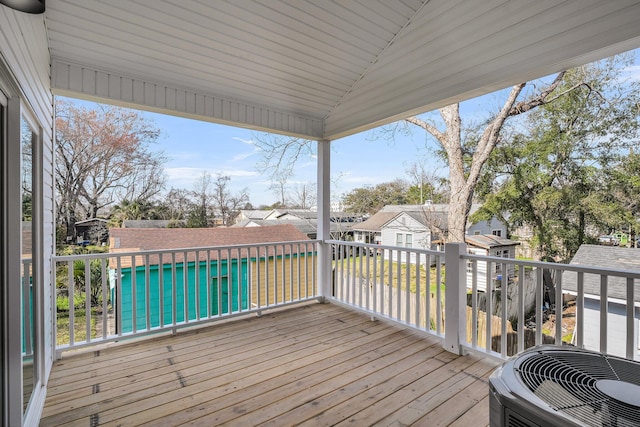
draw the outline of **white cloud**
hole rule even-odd
[[[173,168],[166,168],[165,171],[168,177],[168,187],[189,188],[192,186],[196,179],[202,176],[202,174],[208,172],[213,178],[219,173],[231,177],[250,177],[258,175],[256,171],[237,169],[211,169],[203,168],[181,167],[175,167]]]
[[[244,160],[254,155],[259,151],[257,150],[253,150],[255,151],[246,152],[238,154],[232,157],[231,162],[239,162]]]
[[[377,176],[355,175],[350,172],[343,172],[340,179],[343,183],[359,185],[375,185],[381,182],[384,182],[384,179],[381,180],[382,176]]]
[[[241,138],[239,137],[233,137],[232,139],[242,142],[249,145],[255,145],[255,141]]]
[[[205,170],[201,168],[181,167],[175,167],[171,168],[164,168],[169,180],[192,180],[202,175]]]
[[[219,171],[212,172],[212,174],[216,174],[219,173],[232,177],[240,177],[257,176],[259,172],[248,170],[221,170],[223,171],[217,170]]]
[[[622,70],[622,75],[631,80],[636,81],[640,81],[640,65],[632,65]]]
[[[296,167],[300,169],[311,167],[315,167],[317,166],[317,162],[309,161],[311,162],[307,162],[301,163]]]

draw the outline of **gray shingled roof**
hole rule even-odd
[[[262,220],[274,210],[270,209],[265,210],[263,209],[247,210],[244,209],[240,211],[246,218],[251,219]]]
[[[493,235],[466,235],[465,239],[467,243],[481,248],[488,249],[499,247],[519,245],[521,243],[516,241],[501,237]]]
[[[444,232],[448,231],[448,220],[449,204],[427,204],[423,205],[385,205],[380,212],[392,213],[393,212],[397,213],[402,212],[411,213],[413,217],[428,226],[434,226],[439,230]],[[471,215],[479,209],[483,205],[479,204],[472,204],[469,214]],[[467,229],[473,224],[467,221]],[[421,220],[417,218],[421,216]]]
[[[376,232],[381,232],[382,226],[397,216],[401,214],[401,212],[386,212],[380,211],[372,215],[368,220],[356,224],[351,228],[355,231]]]
[[[570,263],[572,265],[581,265],[614,269],[640,271],[640,249],[583,244],[577,251]],[[609,297],[626,300],[626,279],[618,277],[608,276],[609,292]],[[584,293],[599,296],[600,294],[600,276],[592,274],[584,274]],[[563,290],[577,292],[577,274],[573,272],[563,272],[562,279],[562,284]],[[636,290],[634,298],[636,302],[640,301],[640,289],[637,288],[640,282],[636,280]]]
[[[312,234],[317,234],[317,219],[280,219],[276,220],[243,220],[231,227],[246,227],[250,224],[253,224],[261,226],[270,226],[280,224],[289,224],[294,226],[301,232],[307,235]],[[352,225],[349,223],[342,223],[330,222],[330,232],[334,233],[339,232],[347,232],[351,230]]]

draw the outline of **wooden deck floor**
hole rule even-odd
[[[127,344],[112,345],[100,350],[65,356],[55,363],[51,374],[41,426],[112,426],[237,425],[310,426],[333,425],[369,426],[440,425],[471,426],[488,425],[488,377],[497,363],[478,356],[456,356],[443,350],[440,341],[411,330],[379,321],[373,322],[366,315],[331,304],[315,303],[263,315]]]

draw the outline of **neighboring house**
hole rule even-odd
[[[388,205],[365,221],[353,226],[354,241],[365,243],[375,243],[387,245],[407,247],[407,244],[416,247],[431,249],[440,249],[437,245],[443,241],[443,236],[448,230],[448,224],[447,217],[449,209],[448,204],[426,204],[424,205]],[[467,223],[466,235],[480,235],[487,234],[506,238],[507,226],[495,217],[491,220],[474,223]],[[473,204],[470,213],[474,212],[480,208],[480,204]],[[393,222],[397,217],[401,223]],[[404,234],[401,241],[399,234]]]
[[[353,226],[354,241],[356,242],[368,244],[382,244],[382,230],[383,226],[394,218],[400,214],[396,212],[385,212],[379,211],[366,220],[358,224]]]
[[[520,242],[489,234],[484,235],[468,235],[465,239],[467,246],[468,253],[476,255],[490,256],[515,259],[516,253],[516,248]],[[477,289],[480,291],[486,291],[487,269],[487,262],[481,261],[477,261],[476,268],[478,273],[477,278]],[[495,289],[501,285],[504,272],[504,266],[499,263],[492,264],[491,278]],[[511,264],[506,266],[506,277],[509,284],[514,276],[514,266]],[[473,264],[469,261],[467,272],[467,287],[471,288],[472,269]]]
[[[196,301],[200,301],[200,311],[205,313],[210,305],[213,314],[228,312],[247,309],[257,301],[258,283],[261,287],[262,305],[274,302],[274,298],[287,300],[292,296],[297,299],[298,286],[290,286],[298,276],[298,268],[305,271],[312,271],[314,246],[303,244],[302,250],[288,245],[276,252],[273,244],[260,247],[260,256],[255,248],[247,249],[199,251],[197,261],[195,250],[187,253],[187,273],[184,272],[184,251],[174,254],[176,266],[173,272],[173,255],[149,254],[149,272],[145,266],[146,256],[127,256],[120,258],[120,263],[114,256],[109,262],[112,303],[116,308],[116,279],[120,278],[122,317],[122,325],[116,325],[120,332],[131,332],[133,320],[131,314],[134,284],[137,308],[146,305],[147,290],[144,284],[149,276],[149,306],[152,326],[159,326],[162,318],[165,325],[171,323],[172,306],[176,307],[176,322],[184,321],[184,289],[187,288],[188,315],[190,320],[197,317]],[[231,245],[266,244],[281,242],[308,241],[307,237],[289,223],[255,228],[114,228],[110,229],[110,252],[115,253],[184,248],[215,247]],[[282,289],[266,292],[264,274],[275,274],[282,279]],[[136,319],[136,327],[145,327],[146,317],[142,315]],[[283,256],[287,258],[305,258],[299,262],[279,262]],[[173,301],[173,280],[175,280],[176,301]],[[188,277],[188,284],[184,286],[184,277]],[[196,287],[196,270],[199,277]],[[212,300],[207,300],[208,291]],[[207,268],[210,275],[207,279]]]
[[[519,242],[521,244],[516,249],[516,256],[522,258],[536,260],[540,259],[540,254],[533,244],[533,227],[528,224],[524,224],[518,226],[513,229],[510,238]]]
[[[627,284],[624,278],[608,277],[608,308],[607,321],[609,326],[607,337],[607,353],[623,357],[627,357],[625,353],[627,333],[633,333],[626,330]],[[580,247],[569,264],[574,265],[580,265],[616,269],[640,271],[640,254],[637,249],[585,244]],[[600,310],[601,290],[600,277],[592,274],[584,274],[584,327],[585,333],[584,344],[585,348],[600,351]],[[636,280],[634,298],[634,344],[635,352],[634,359],[639,360],[640,356],[638,349],[638,337],[640,313],[640,284]],[[570,294],[577,295],[577,273],[565,271],[562,275],[562,290]]]
[[[263,219],[253,219],[240,221],[235,225],[240,227],[269,225],[275,222],[292,224],[311,239],[315,239],[317,235],[317,219],[318,215],[317,211],[305,209],[275,209],[266,214]],[[330,238],[337,240],[344,240],[348,241],[353,240],[352,224],[362,221],[361,216],[343,212],[332,212],[329,214],[330,228]]]
[[[106,219],[98,218],[92,218],[85,220],[76,222],[75,227],[78,244],[87,244],[91,243],[98,244],[108,241],[108,228]]]
[[[272,209],[264,210],[252,210],[242,209],[239,213],[235,220],[236,223],[238,223],[249,220],[263,220],[274,211]]]
[[[353,228],[354,236],[354,241],[361,243],[372,244],[378,244],[386,246],[396,246],[400,248],[410,248],[429,249],[431,244],[431,232],[428,224],[425,220],[424,216],[417,212],[413,211],[399,211],[387,212],[379,211],[364,222],[358,224],[354,224]],[[384,250],[384,255],[386,259],[397,260],[399,256],[404,261],[405,254],[401,252]],[[411,258],[416,257],[412,253]]]
[[[269,220],[291,220],[295,219],[304,220],[317,220],[318,215],[317,211],[308,209],[275,209],[270,212],[262,219]],[[341,212],[329,212],[329,218],[330,222],[343,223],[350,223],[362,221],[362,217],[353,213]]]
[[[178,220],[172,219],[174,220],[124,220],[122,224],[122,228],[176,228],[185,227],[185,220]]]
[[[255,227],[272,226],[275,224],[289,224],[294,226],[302,233],[306,235],[310,239],[317,239],[317,219],[304,220],[287,218],[288,219],[254,220],[248,220],[240,221],[231,227]],[[337,240],[344,240],[352,234],[351,225],[349,224],[330,222],[330,238]]]

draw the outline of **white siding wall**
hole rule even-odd
[[[489,221],[481,221],[475,224],[470,225],[467,231],[468,235],[485,234],[492,235],[494,230],[501,230],[501,237],[506,238],[507,229],[505,224],[499,221],[496,217]]]
[[[0,59],[9,70],[9,85],[19,87],[18,91],[9,89],[9,97],[21,96],[26,105],[31,109],[38,122],[43,143],[42,148],[42,204],[43,208],[42,235],[42,251],[41,258],[44,264],[41,269],[41,277],[44,287],[44,310],[43,314],[45,363],[44,379],[45,383],[52,363],[52,343],[53,333],[52,304],[54,288],[50,282],[51,274],[51,266],[50,259],[55,247],[53,166],[54,162],[53,129],[53,99],[50,89],[50,61],[43,15],[33,15],[16,12],[4,6],[0,6]],[[20,251],[20,247],[10,249]],[[18,199],[14,203],[21,203]]]
[[[401,247],[406,247],[407,235],[411,235],[411,248],[422,249],[430,249],[431,241],[430,231],[423,225],[409,215],[403,214],[387,224],[382,228],[381,235],[381,245],[398,246],[397,234],[402,234],[402,243]],[[396,251],[394,252],[392,258],[393,261],[397,261]],[[388,251],[385,255],[386,259],[390,259]]]
[[[607,318],[607,353],[622,357],[626,356],[626,305],[609,302],[609,310]],[[599,307],[600,301],[595,299],[585,298],[584,346],[588,349],[598,351],[600,350],[600,312]],[[638,320],[640,317],[640,309],[636,306],[635,313],[635,341],[634,348],[636,349],[634,359],[640,361],[640,355],[638,351]]]
[[[467,251],[471,254],[476,255],[493,256],[509,258],[515,258],[515,247],[506,247],[494,248],[489,251],[485,249],[469,246]],[[483,261],[477,261],[477,289],[481,291],[486,291],[486,281],[487,263]],[[470,270],[471,266],[468,266],[467,273],[467,284],[468,288],[472,288],[472,273]],[[515,268],[513,264],[509,264],[506,266],[509,277],[513,277],[515,273]],[[495,262],[492,266],[492,270],[491,275],[494,279],[502,273],[496,271]],[[504,257],[504,250],[508,251],[508,256]]]

